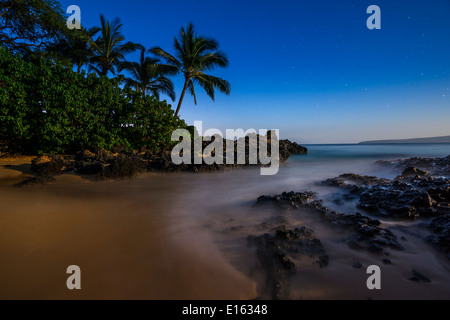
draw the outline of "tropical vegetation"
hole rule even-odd
[[[119,19],[110,21],[100,14],[100,26],[70,31],[66,25],[66,18],[59,2],[55,0],[5,0],[0,2],[0,146],[6,146],[8,151],[27,153],[71,153],[83,149],[103,148],[109,150],[138,150],[145,149],[156,150],[171,147],[171,133],[178,128],[187,128],[186,123],[178,116],[187,90],[197,102],[195,86],[201,86],[214,101],[216,90],[230,94],[230,84],[225,80],[208,74],[216,67],[227,67],[228,60],[223,52],[219,50],[217,41],[198,35],[190,23],[186,29],[182,28],[174,43],[174,56],[157,46],[147,51],[142,45],[127,40],[122,31],[123,27]],[[176,110],[165,100],[160,101],[162,94],[167,96],[174,102],[176,98],[175,86],[170,77],[183,75],[184,83]],[[134,52],[140,53],[138,62],[127,59]]]

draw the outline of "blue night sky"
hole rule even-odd
[[[127,39],[143,44],[147,49],[157,45],[172,53],[173,39],[188,22],[193,22],[199,34],[216,38],[231,62],[227,69],[215,69],[211,74],[227,79],[232,85],[232,95],[217,94],[215,103],[197,89],[198,106],[194,105],[192,97],[186,96],[180,114],[189,124],[202,119],[204,128],[233,129],[280,129],[281,136],[303,143],[349,143],[375,139],[404,138],[450,135],[450,0],[411,1],[359,0],[318,0],[314,1],[294,0],[233,0],[223,1],[209,0],[119,1],[65,0],[60,2],[64,9],[71,5],[81,6],[83,27],[99,25],[99,14],[103,13],[109,21],[118,16],[124,25],[123,32]],[[377,4],[381,9],[381,30],[369,30],[366,26],[367,6]],[[180,75],[174,81],[178,97],[182,88],[183,81]],[[137,60],[138,54],[128,56],[128,60]]]

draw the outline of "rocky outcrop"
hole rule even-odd
[[[35,177],[28,178],[16,185],[20,187],[31,186],[36,186],[44,184],[55,181],[54,175],[55,176],[59,175],[68,170],[70,170],[71,164],[65,157],[57,155],[44,154],[32,160],[31,166],[31,170],[35,173]]]
[[[340,188],[346,191],[346,194],[339,193],[343,200],[356,199],[358,208],[367,212],[370,216],[359,213],[351,214],[342,213],[326,208],[315,192],[286,192],[273,196],[260,196],[253,207],[258,210],[262,207],[270,207],[273,216],[263,223],[262,227],[272,229],[276,224],[283,225],[288,222],[283,212],[291,211],[291,215],[296,213],[303,214],[313,214],[331,228],[335,229],[344,237],[340,240],[353,250],[366,250],[379,256],[382,263],[387,266],[400,263],[390,259],[391,250],[403,251],[405,247],[399,242],[408,240],[404,237],[398,238],[393,231],[404,229],[395,227],[391,229],[383,227],[380,221],[372,216],[380,216],[384,218],[399,219],[433,218],[429,225],[432,234],[425,239],[429,243],[445,254],[450,260],[450,177],[441,175],[447,168],[449,157],[440,159],[421,159],[403,160],[397,168],[401,173],[393,180],[349,173],[324,181],[323,185]],[[318,265],[322,267],[328,264],[328,258],[320,242],[310,228],[298,229],[279,226],[274,233],[268,233],[258,236],[249,236],[248,243],[257,248],[257,256],[260,266],[266,272],[267,286],[274,298],[285,298],[289,291],[289,275],[297,272],[292,252],[308,255],[308,249],[312,251]],[[412,270],[407,279],[414,282],[427,283],[432,280],[418,270]],[[356,261],[352,263],[355,269],[363,268],[362,262]],[[439,176],[431,174],[439,171]],[[411,165],[421,165],[426,167],[417,167]]]
[[[407,159],[392,160],[390,161],[382,160],[377,162],[378,164],[386,166],[389,165],[394,167],[400,170],[404,170],[410,167],[419,168],[419,169],[429,171],[433,175],[439,175],[450,176],[450,155],[443,158],[429,158],[415,157]]]
[[[376,176],[362,176],[357,174],[351,173],[347,173],[335,178],[328,179],[322,183],[330,186],[343,187],[366,186],[370,186],[388,182],[391,180],[375,177]]]
[[[55,180],[50,178],[63,173],[73,173],[81,175],[96,175],[99,180],[124,179],[133,177],[140,173],[147,171],[154,172],[215,172],[228,170],[245,166],[263,166],[258,157],[256,165],[250,161],[249,152],[254,147],[259,154],[259,135],[254,135],[255,140],[248,137],[232,142],[235,162],[232,164],[226,164],[227,140],[223,142],[223,164],[195,164],[194,155],[191,155],[191,164],[187,164],[175,165],[172,161],[171,150],[162,150],[153,152],[149,151],[141,153],[126,153],[114,154],[103,149],[99,149],[94,152],[87,150],[80,151],[74,156],[65,156],[44,154],[32,160],[32,169],[36,174],[36,179],[24,181],[20,186],[43,184]],[[303,154],[307,153],[307,149],[299,145],[288,140],[279,140],[280,150],[279,162],[285,162],[293,154]],[[267,151],[269,156],[271,154],[270,145],[272,136],[269,131],[266,137],[268,144]],[[245,151],[245,155],[238,154],[238,144],[244,142]],[[202,151],[212,143],[208,141],[202,141]]]
[[[296,143],[297,142],[292,142],[288,140],[280,140],[279,143],[279,148],[280,162],[284,162],[288,160],[289,159],[291,155],[306,154],[308,153],[308,149]]]
[[[315,235],[312,229],[305,227],[296,228],[292,231],[281,225],[274,234],[266,233],[259,236],[249,236],[247,240],[249,245],[256,248],[256,254],[260,265],[260,269],[264,272],[266,279],[266,286],[265,291],[269,291],[271,299],[287,299],[289,296],[289,283],[288,276],[296,272],[296,267],[292,257],[305,256],[316,259],[316,263],[321,267],[327,267],[329,259],[320,241]]]
[[[443,216],[438,217],[433,219],[430,224],[430,229],[432,230],[433,234],[427,237],[426,241],[430,243],[445,254],[449,260],[450,258],[450,213]]]
[[[289,208],[291,207],[297,209],[302,205],[311,204],[315,202],[315,198],[319,195],[317,193],[311,192],[296,193],[292,191],[293,192],[283,192],[282,194],[274,196],[260,196],[257,200],[256,205],[264,205],[269,203],[276,206],[283,208]]]
[[[116,155],[104,149],[99,148],[101,149],[96,150],[96,152],[92,152],[88,150],[84,150],[79,152],[75,155],[75,160],[76,162],[89,163],[95,162],[105,164],[103,163],[108,163],[114,159]]]
[[[396,180],[409,179],[407,178],[418,177],[425,177],[430,176],[430,173],[427,171],[419,169],[415,167],[407,167],[402,173],[402,174],[397,177]]]
[[[373,216],[379,216],[385,219],[398,219],[407,220],[423,218],[432,219],[429,225],[432,234],[425,239],[429,243],[445,254],[450,260],[450,156],[443,158],[415,158],[392,161],[378,161],[379,165],[391,165],[402,172],[394,180],[380,179],[373,177],[362,177],[358,175],[348,174],[335,178],[326,180],[323,184],[342,188],[348,192],[339,199],[335,199],[340,203],[349,199],[358,199],[357,207]],[[352,243],[360,242],[358,237],[353,237]],[[391,234],[385,234],[385,238],[391,238]],[[422,281],[419,276],[414,277]]]
[[[101,180],[113,180],[131,178],[142,172],[146,171],[147,165],[140,155],[134,154],[121,154],[113,159],[107,167],[99,174],[98,178]]]
[[[254,210],[258,211],[263,208],[270,209],[272,216],[263,223],[262,227],[274,230],[275,234],[271,233],[265,233],[259,236],[249,236],[247,240],[250,246],[256,247],[256,253],[260,269],[264,271],[266,279],[266,289],[270,294],[272,299],[286,299],[289,295],[289,276],[297,272],[294,258],[305,257],[314,258],[314,262],[320,267],[326,267],[329,262],[329,258],[324,249],[321,242],[312,230],[306,227],[289,228],[284,225],[288,222],[283,213],[288,210],[302,214],[313,214],[330,228],[336,229],[343,238],[339,240],[344,243],[352,250],[366,250],[378,255],[389,253],[385,250],[391,249],[400,251],[404,249],[393,232],[381,226],[381,222],[372,218],[359,213],[353,214],[346,214],[330,210],[322,205],[322,201],[317,199],[318,194],[311,192],[286,192],[273,196],[260,196],[254,206]],[[361,263],[355,261],[354,268],[362,268]],[[383,263],[387,264],[392,263],[389,259],[383,258]],[[272,229],[276,223],[280,225]]]
[[[338,177],[326,180],[322,183],[325,185],[343,188],[348,192],[343,195],[343,199],[336,199],[340,202],[352,199],[359,199],[358,208],[373,215],[389,218],[407,218],[412,219],[420,217],[429,217],[438,216],[450,212],[450,179],[443,177],[437,177],[433,176],[427,171],[414,167],[406,167],[401,174],[392,180],[369,176],[362,176],[355,174],[345,174]]]
[[[309,208],[322,219],[331,226],[336,227],[341,227],[347,234],[346,242],[351,248],[368,250],[372,252],[381,252],[386,248],[391,248],[397,250],[403,250],[403,246],[397,241],[397,237],[390,231],[380,227],[380,221],[364,216],[359,213],[353,214],[346,214],[330,210],[322,205],[322,201],[313,199],[317,196],[311,192],[297,193],[293,192],[285,193],[280,195],[272,196],[263,196],[258,198],[256,205],[271,205],[286,209],[292,209],[296,210],[302,208]]]
[[[403,177],[392,182],[371,187],[362,192],[358,207],[373,214],[393,218],[408,218],[429,217],[441,215],[450,212],[450,179],[442,178],[425,177],[416,176],[412,178]]]

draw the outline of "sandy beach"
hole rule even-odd
[[[164,197],[164,189],[175,188],[156,175],[151,176],[152,184],[147,184],[144,192],[136,193],[140,180],[109,183],[93,183],[71,175],[60,176],[51,186],[23,189],[12,186],[27,177],[31,159],[16,159],[0,160],[0,203],[2,203],[0,217],[1,234],[0,249],[1,299],[229,299],[248,299],[256,296],[254,283],[232,268],[219,251],[201,233],[193,232],[177,236],[171,228],[169,210],[170,200]],[[66,267],[75,264],[81,267],[82,273],[82,291],[69,291],[66,287]]]

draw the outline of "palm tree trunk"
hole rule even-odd
[[[190,80],[189,78],[186,78],[183,90],[181,94],[177,109],[175,115],[175,117],[177,117],[179,113],[184,97]]]

